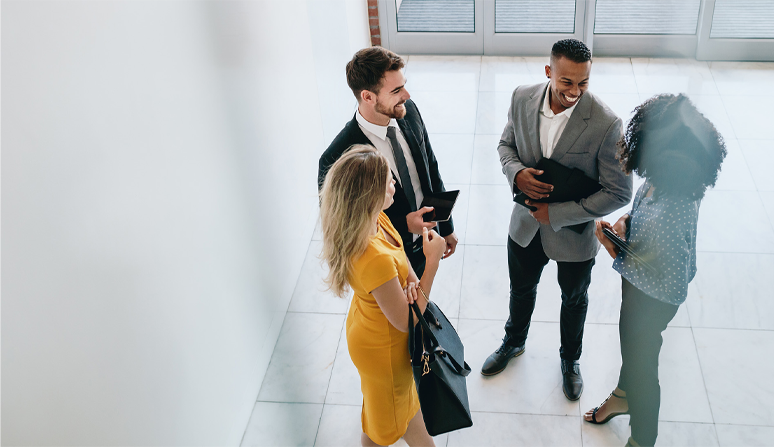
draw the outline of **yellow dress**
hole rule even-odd
[[[371,240],[363,255],[354,262],[349,282],[354,294],[346,324],[346,333],[349,353],[360,375],[363,400],[361,420],[363,431],[375,442],[382,445],[391,445],[405,434],[409,422],[416,414],[420,407],[413,378],[408,349],[408,333],[401,332],[389,322],[370,292],[397,276],[403,288],[407,285],[408,263],[400,236],[383,211],[378,217],[378,224],[398,242],[399,246],[392,245],[379,230]]]

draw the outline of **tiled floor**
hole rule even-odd
[[[729,153],[716,188],[708,192],[700,211],[698,273],[690,288],[689,297],[665,333],[660,365],[662,393],[659,445],[774,445],[774,233],[774,107],[774,63],[706,63],[691,60],[600,58],[594,60],[590,89],[626,120],[635,106],[657,92],[685,92],[716,125],[727,141]],[[512,204],[495,149],[505,123],[510,93],[517,84],[543,82],[544,58],[410,56],[406,70],[407,86],[423,115],[448,188],[462,190],[454,217],[461,243],[455,255],[442,263],[433,297],[456,324],[466,348],[467,362],[477,371],[488,354],[498,347],[509,304],[505,243]],[[460,446],[532,445],[622,446],[630,433],[625,415],[601,427],[582,422],[581,413],[602,401],[615,386],[620,360],[617,325],[620,302],[620,279],[611,268],[612,259],[602,252],[593,271],[582,366],[586,387],[580,402],[568,402],[562,394],[558,352],[559,293],[554,262],[545,269],[526,353],[499,375],[487,378],[475,373],[467,379],[475,426],[437,438],[437,445]],[[359,445],[361,396],[357,372],[348,356],[343,329],[348,302],[323,292],[319,232],[312,240],[285,322],[242,445]]]

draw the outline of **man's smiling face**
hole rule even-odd
[[[550,66],[545,66],[546,75],[550,80],[550,91],[551,89],[550,102],[551,108],[554,113],[559,113],[577,104],[581,97],[588,88],[591,65],[591,61],[584,62],[580,63],[574,62],[564,57],[559,57],[555,59],[552,58]]]

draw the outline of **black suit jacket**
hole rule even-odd
[[[438,169],[438,164],[431,147],[426,129],[418,109],[412,100],[405,102],[406,114],[404,118],[396,120],[410,148],[418,173],[423,194],[427,195],[431,193],[446,191]],[[364,144],[373,146],[371,142],[361,130],[355,117],[346,125],[320,157],[318,175],[318,189],[322,188],[323,182],[328,171],[333,164],[349,147],[355,144]],[[400,235],[407,253],[412,245],[413,235],[408,231],[406,217],[411,211],[409,203],[399,181],[399,176],[393,171],[393,175],[396,180],[394,202],[385,212]],[[448,221],[439,223],[440,236],[446,236],[454,232],[452,218]]]

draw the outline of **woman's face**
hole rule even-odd
[[[395,180],[392,175],[391,171],[388,170],[387,177],[385,197],[385,200],[383,205],[382,210],[385,210],[391,206],[394,200],[393,198],[395,191]]]

